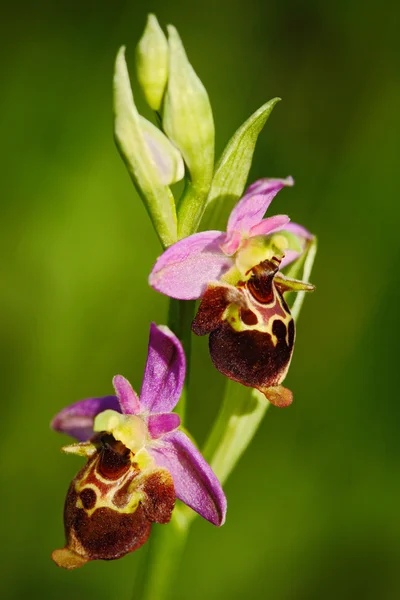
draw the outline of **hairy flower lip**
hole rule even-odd
[[[180,419],[178,414],[171,412],[179,400],[183,386],[186,368],[186,361],[182,345],[175,335],[166,326],[157,326],[152,322],[150,329],[149,349],[140,396],[135,393],[130,384],[122,375],[116,375],[113,380],[116,395],[82,400],[63,409],[52,421],[52,427],[57,431],[71,435],[82,442],[93,437],[93,422],[95,417],[106,410],[111,410],[124,415],[142,419],[147,431],[144,449],[153,458],[156,465],[166,469],[171,473],[177,497],[213,524],[219,526],[224,523],[226,514],[226,499],[220,483],[212,470],[199,451],[183,431],[179,431]]]

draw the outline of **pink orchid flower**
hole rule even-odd
[[[209,335],[210,354],[215,366],[228,377],[245,385],[259,389],[274,404],[285,407],[292,402],[292,393],[280,385],[288,370],[293,350],[295,334],[294,322],[283,296],[285,291],[311,291],[313,286],[284,276],[280,271],[302,255],[313,236],[303,226],[292,223],[286,214],[263,218],[275,195],[284,187],[293,185],[293,179],[263,179],[252,184],[230,214],[226,232],[208,231],[197,233],[179,241],[167,249],[157,260],[149,279],[150,286],[171,297],[181,299],[203,298],[192,327],[195,334]]]
[[[89,560],[117,558],[140,547],[149,537],[152,522],[165,523],[169,521],[177,497],[213,524],[219,526],[225,522],[226,498],[217,477],[188,436],[179,429],[180,419],[178,414],[171,412],[180,398],[185,377],[186,361],[181,343],[168,328],[151,324],[148,355],[140,397],[135,393],[128,381],[119,374],[113,380],[116,395],[85,399],[65,408],[53,419],[52,428],[75,437],[80,443],[65,447],[63,451],[83,455],[89,459],[87,464],[72,482],[66,499],[65,510],[66,547],[53,552],[53,558],[57,564],[66,568],[77,568]]]

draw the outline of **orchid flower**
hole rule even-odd
[[[78,439],[79,443],[66,446],[63,451],[85,456],[90,460],[72,482],[67,495],[64,513],[67,547],[53,552],[53,558],[57,564],[66,568],[75,568],[92,559],[114,559],[140,547],[149,537],[152,522],[166,523],[170,520],[176,497],[217,527],[224,523],[226,512],[226,498],[217,477],[187,435],[179,429],[180,416],[172,412],[180,397],[185,377],[186,361],[181,343],[167,327],[151,324],[148,355],[140,397],[135,392],[128,381],[119,374],[112,379],[116,395],[83,400],[65,408],[53,419],[52,426],[55,430],[69,434]]]
[[[288,406],[292,401],[292,393],[280,385],[288,370],[293,350],[295,334],[294,322],[283,296],[285,291],[312,291],[312,285],[286,277],[279,271],[301,256],[313,236],[303,227],[290,221],[286,214],[262,218],[274,197],[284,187],[293,185],[293,178],[285,179],[262,179],[252,184],[233,209],[228,220],[227,232],[215,231],[200,232],[179,241],[167,249],[157,260],[149,279],[150,285],[157,290],[173,298],[186,299],[203,298],[191,329],[198,335],[210,334],[209,343],[211,357],[215,366],[228,377],[245,385],[256,388],[266,395],[269,401],[278,406]]]

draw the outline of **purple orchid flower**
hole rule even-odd
[[[186,434],[179,429],[180,415],[171,412],[179,400],[183,386],[186,368],[185,356],[181,343],[167,327],[151,324],[148,355],[140,397],[135,392],[128,381],[119,374],[112,379],[116,395],[83,400],[65,408],[53,419],[52,426],[55,430],[71,435],[82,443],[65,447],[66,451],[86,455],[90,461],[72,483],[66,500],[65,519],[68,546],[53,553],[54,560],[61,566],[72,569],[89,560],[99,558],[116,558],[139,547],[148,538],[151,522],[166,522],[170,519],[175,496],[213,524],[219,526],[224,523],[226,514],[226,498],[216,475]],[[93,536],[82,541],[83,530],[80,524],[82,519],[94,518],[104,510],[112,510],[114,519],[116,512],[120,512],[119,518],[138,519],[138,507],[145,512],[139,523],[124,523],[123,530],[127,527],[135,534],[134,539],[122,540],[123,547],[105,548],[104,535],[110,536],[110,532],[96,531],[100,526],[96,521]],[[82,490],[82,481],[90,481],[97,495],[90,499],[87,489]],[[114,482],[114,495],[111,503],[109,489],[103,490],[105,477]],[[121,540],[121,528],[118,523],[114,528]],[[77,507],[89,509],[83,517]],[[91,463],[95,458],[97,464],[92,468]],[[70,533],[72,522],[74,531]],[[88,496],[82,499],[83,492]],[[130,492],[127,496],[127,485]]]
[[[179,241],[167,249],[157,260],[149,279],[150,286],[171,297],[182,299],[203,298],[192,327],[195,334],[202,335],[209,334],[210,354],[215,366],[229,378],[262,391],[273,404],[286,407],[292,400],[291,392],[280,386],[287,372],[292,354],[295,335],[294,323],[282,293],[288,291],[311,291],[313,286],[286,277],[279,271],[300,257],[313,237],[303,226],[292,223],[286,214],[262,218],[276,194],[284,187],[294,185],[293,179],[262,179],[251,185],[232,211],[228,221],[227,232],[215,231],[200,232]]]

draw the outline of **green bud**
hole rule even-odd
[[[189,235],[197,230],[203,211],[212,180],[214,165],[214,144],[215,132],[211,106],[206,90],[188,60],[180,38],[175,28],[169,25],[169,75],[163,113],[163,127],[166,134],[180,151],[188,169],[189,180],[179,207],[179,216],[178,233],[180,238]]]
[[[136,59],[137,77],[149,105],[155,112],[160,109],[168,77],[168,42],[154,14],[149,14],[146,26],[143,35],[138,44],[136,50]]]
[[[176,156],[171,158],[175,150],[168,141],[160,143],[160,137],[155,135],[153,130],[149,135],[151,123],[145,125],[135,106],[125,59],[125,50],[123,46],[117,55],[114,78],[114,133],[117,146],[134,183],[142,198],[150,216],[156,231],[164,247],[171,245],[177,240],[177,229],[175,203],[172,192],[165,183],[168,179],[165,168],[160,168],[160,160],[156,160],[157,153],[168,148],[165,160],[175,165],[178,176],[180,169]]]

